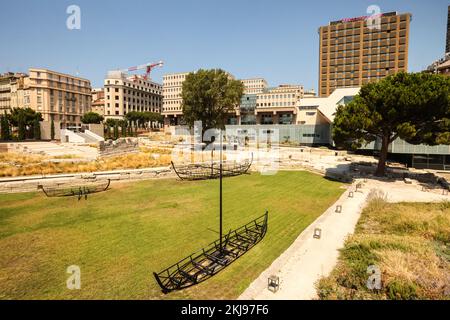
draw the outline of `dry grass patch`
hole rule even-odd
[[[6,153],[8,154],[0,154],[0,177],[9,177],[35,175],[55,174],[62,173],[76,173],[113,170],[120,169],[136,169],[152,167],[165,166],[170,165],[170,155],[166,154],[133,153],[90,161],[68,161],[54,162],[46,161],[53,158],[42,156],[33,156],[18,154]],[[71,160],[71,154],[66,157],[60,157],[59,159]]]
[[[140,147],[140,151],[144,153],[159,154],[171,154],[173,148],[169,148],[153,147]]]

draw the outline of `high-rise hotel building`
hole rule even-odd
[[[412,15],[408,13],[399,14],[395,12],[391,12],[372,17],[365,17],[349,18],[331,22],[326,26],[319,27],[320,43],[319,82],[319,96],[324,97],[329,96],[336,88],[357,87],[370,82],[376,81],[388,75],[401,71],[407,71],[408,64],[409,27]]]

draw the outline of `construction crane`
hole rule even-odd
[[[129,73],[127,72],[131,72],[140,70],[145,69],[146,71],[144,75],[141,77],[145,80],[149,79],[150,74],[153,68],[154,69],[156,67],[161,67],[164,65],[163,61],[161,61],[157,62],[149,63],[137,66],[130,67],[126,69],[122,69],[118,71]],[[137,81],[138,79],[138,75],[135,75],[134,77],[134,81]]]

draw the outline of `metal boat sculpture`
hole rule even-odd
[[[47,197],[55,197],[74,196],[78,196],[78,201],[84,196],[86,199],[88,194],[100,192],[107,190],[110,184],[110,179],[105,180],[101,180],[82,184],[66,185],[61,185],[54,187],[39,186]]]
[[[220,177],[220,165],[222,165],[222,176],[226,177],[242,175],[247,173],[251,166],[253,161],[253,153],[252,157],[242,162],[230,161],[223,161],[222,164],[218,161],[211,162],[210,164],[206,163],[194,163],[185,165],[181,165],[177,166],[172,162],[171,162],[173,170],[181,180],[197,180],[216,179]]]
[[[256,245],[260,241],[264,238],[267,230],[268,211],[264,215],[237,229],[231,231],[221,239],[215,241],[206,247],[190,255],[158,273],[153,273],[156,280],[161,288],[163,293],[168,293],[174,290],[178,290],[186,288],[204,281],[221,271]]]
[[[206,247],[192,254],[169,267],[157,273],[155,271],[153,274],[163,293],[168,293],[172,291],[186,288],[207,280],[225,268],[252,248],[262,240],[267,232],[268,224],[268,212],[256,219],[237,229],[230,231],[227,235],[223,235],[223,206],[222,181],[224,176],[239,175],[247,172],[251,165],[252,159],[242,164],[224,165],[222,154],[222,131],[220,131],[220,159],[218,164],[204,165],[191,165],[185,168],[172,166],[180,179],[193,180],[219,178],[219,239],[215,241]]]

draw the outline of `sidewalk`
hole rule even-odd
[[[238,299],[311,299],[316,297],[316,292],[314,284],[320,277],[329,273],[336,263],[338,256],[338,249],[343,246],[347,234],[352,233],[357,222],[369,191],[365,186],[361,191],[354,192],[355,184],[353,184],[339,199],[335,204],[303,231],[293,244],[260,275]],[[267,289],[267,280],[270,275],[277,275],[280,279],[280,289],[274,294]],[[321,239],[312,238],[316,227],[322,229]],[[336,205],[342,205],[342,213],[336,213]],[[349,199],[349,191],[353,191],[354,197]]]

